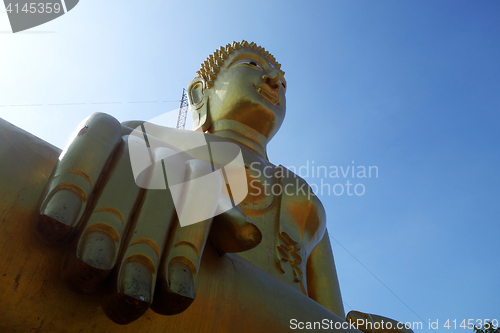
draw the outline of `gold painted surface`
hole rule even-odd
[[[0,171],[0,198],[0,282],[0,331],[5,332],[188,332],[288,332],[291,318],[301,321],[319,321],[327,318],[337,322],[341,319],[301,293],[275,279],[266,272],[235,254],[218,255],[211,246],[207,246],[203,255],[198,281],[198,289],[195,301],[187,310],[180,314],[171,316],[160,315],[150,310],[137,320],[125,326],[116,324],[106,317],[100,306],[100,292],[88,295],[71,292],[65,285],[59,273],[64,247],[55,247],[45,243],[33,232],[38,216],[36,205],[53,167],[57,161],[58,149],[0,119],[0,156],[4,162]]]

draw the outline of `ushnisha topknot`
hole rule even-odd
[[[207,58],[201,65],[201,69],[196,72],[198,77],[205,79],[205,88],[210,89],[213,85],[218,73],[224,62],[229,56],[233,52],[242,48],[249,48],[258,51],[284,75],[286,73],[281,70],[281,65],[276,61],[275,57],[262,47],[253,42],[249,43],[243,39],[241,42],[233,42],[232,44],[228,44],[224,47],[222,46]]]

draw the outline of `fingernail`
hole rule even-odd
[[[147,266],[140,262],[136,261],[129,261],[123,269],[121,281],[121,292],[140,301],[150,303],[152,299],[151,294],[152,279],[152,275],[150,270]]]
[[[262,240],[262,234],[259,228],[255,225],[253,221],[246,217],[246,225],[245,225],[239,230],[238,234],[238,238],[240,238],[243,243],[246,243],[249,248],[249,249],[254,247],[258,245]]]
[[[44,210],[43,214],[55,220],[68,226],[73,227],[77,221],[76,220],[79,214],[81,209],[82,203],[81,199],[79,195],[70,190],[64,189],[60,189],[52,196],[50,200],[47,204]]]
[[[350,311],[347,317],[347,319],[348,319],[355,322],[359,319],[366,319],[359,313],[354,311]]]
[[[82,261],[91,266],[105,270],[109,270],[114,266],[115,260],[115,242],[108,234],[101,231],[92,231],[86,235],[79,250],[79,256]]]
[[[365,327],[366,327],[367,323],[371,321],[369,317],[365,314],[357,311],[350,311],[346,317],[347,321],[348,321],[357,325],[359,330]]]
[[[188,265],[180,261],[174,261],[169,264],[168,271],[168,283],[170,291],[189,298],[194,298],[194,292],[193,275],[191,270]]]

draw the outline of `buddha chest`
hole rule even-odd
[[[306,264],[308,256],[317,243],[318,235],[324,233],[324,225],[314,218],[316,214],[310,214],[313,210],[313,202],[310,197],[311,193],[309,187],[305,181],[282,166],[275,166],[265,160],[244,154],[246,172],[248,184],[248,195],[239,205],[244,212],[261,230],[263,237],[262,241],[255,249],[237,254],[251,262],[297,290],[307,295],[306,270]]]

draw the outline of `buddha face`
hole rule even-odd
[[[273,137],[280,127],[285,117],[286,103],[286,82],[280,71],[270,62],[257,51],[247,48],[242,48],[231,54],[218,73],[213,86],[209,89],[205,89],[203,93],[208,99],[209,122],[213,123],[219,120],[234,120],[246,125],[262,134],[269,140]]]

